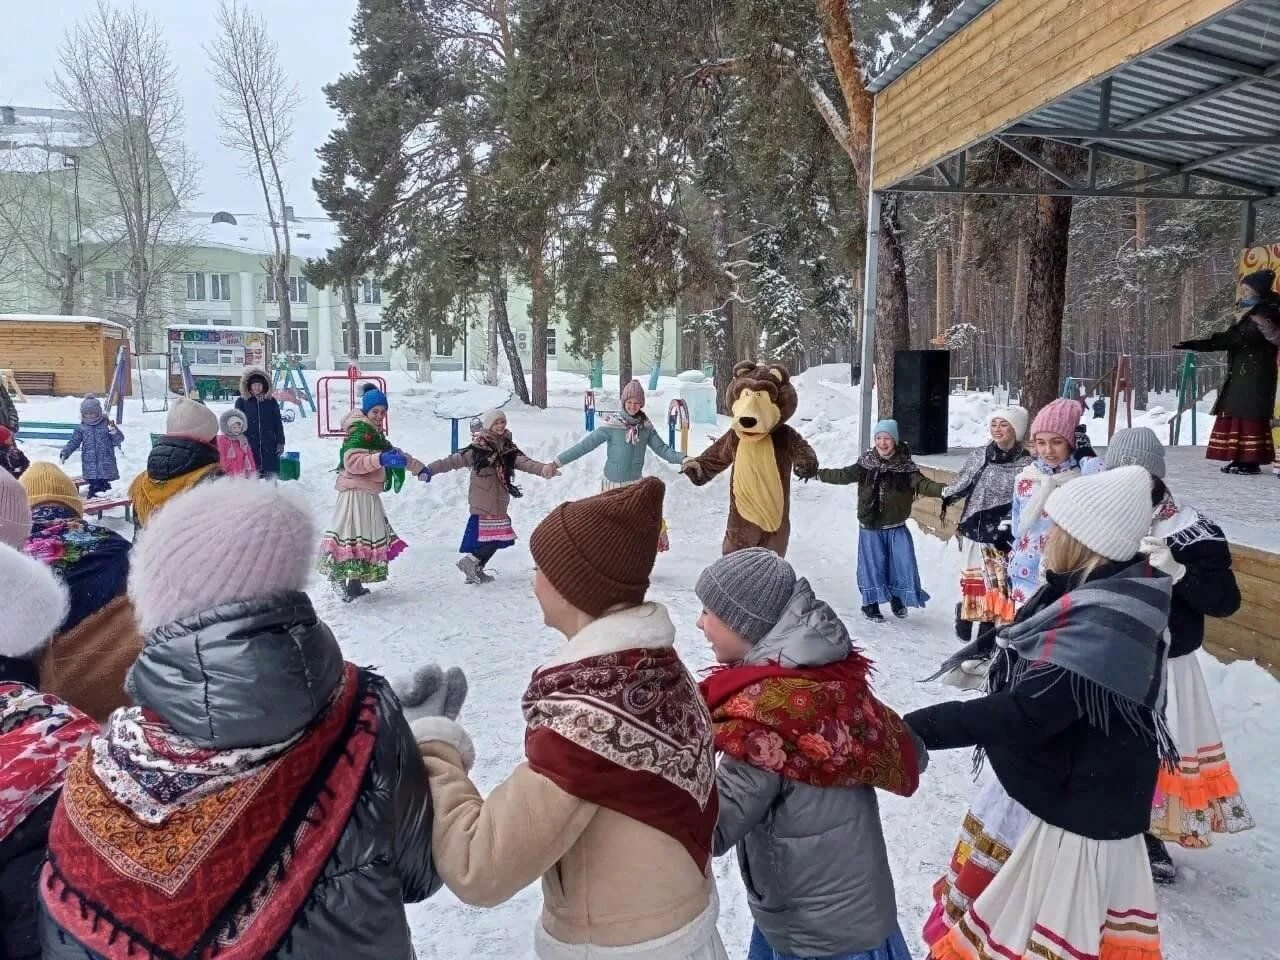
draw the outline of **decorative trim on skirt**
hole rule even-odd
[[[389,563],[407,548],[407,544],[395,533],[386,517],[380,497],[376,494],[359,490],[339,491],[332,524],[324,533],[321,543],[320,573],[337,585],[353,579],[365,584],[383,582],[387,579]]]
[[[469,554],[481,547],[489,547],[499,549],[510,547],[516,542],[516,535],[510,517],[505,515],[497,516],[472,514],[468,520],[459,550],[460,553]]]
[[[1110,841],[1091,840],[1050,825],[1026,811],[994,783],[985,790],[966,819],[951,871],[934,889],[938,902],[924,930],[932,960],[1162,960],[1155,894],[1142,836]],[[946,897],[958,862],[961,877],[972,860],[974,885],[966,907],[956,917]],[[1011,831],[1020,834],[1011,850],[1004,841]]]
[[[989,544],[968,541],[960,580],[961,594],[960,618],[964,621],[1001,624],[1011,623],[1017,613],[1010,592],[1008,576],[1008,554]]]
[[[861,528],[859,534],[857,564],[857,579],[862,605],[885,603],[896,597],[907,607],[923,608],[930,597],[921,584],[911,535],[905,524],[883,529]]]
[[[1218,416],[1213,427],[1206,452],[1206,459],[1260,465],[1272,463],[1275,457],[1275,449],[1272,438],[1270,421],[1266,419],[1247,419],[1225,416]]]
[[[1159,774],[1152,814],[1151,832],[1161,839],[1189,848],[1202,848],[1211,845],[1211,833],[1235,833],[1253,828],[1255,823],[1240,794],[1240,789],[1227,759],[1197,653],[1169,659],[1167,719],[1180,753],[1178,769],[1175,773],[1162,767]]]
[[[613,481],[602,477],[600,492],[628,487],[638,483],[640,478],[629,481]],[[662,522],[659,539],[658,552],[666,552],[670,549],[669,536],[669,527],[665,517]]]

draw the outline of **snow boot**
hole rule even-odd
[[[885,623],[886,619],[880,610],[879,604],[872,604],[864,605],[861,609],[862,614],[870,621],[874,623]]]
[[[481,583],[491,583],[495,581],[495,576],[486,570],[485,565],[478,565],[476,569],[476,574]]]
[[[1146,833],[1144,837],[1152,876],[1154,883],[1167,885],[1175,882],[1177,877],[1176,867],[1164,843],[1153,835]]]
[[[477,559],[473,556],[469,555],[465,555],[458,561],[456,565],[459,570],[463,572],[468,584],[479,584],[484,582],[479,573],[480,565]]]
[[[360,581],[353,579],[348,579],[342,597],[343,602],[351,602],[356,599],[366,595],[370,592]]]
[[[1259,464],[1247,464],[1234,461],[1221,468],[1221,472],[1226,474],[1247,475],[1259,475],[1261,471]]]
[[[902,600],[896,597],[891,597],[891,609],[894,616],[899,619],[906,619],[908,615],[907,609]]]
[[[962,605],[958,602],[955,607],[955,634],[958,640],[962,645],[967,644],[972,641],[972,621],[964,620],[961,616],[961,611]]]

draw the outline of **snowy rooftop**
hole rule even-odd
[[[122,330],[127,329],[123,324],[97,317],[76,315],[20,314],[0,314],[0,322],[27,323],[74,324],[94,324]]]
[[[228,213],[235,223],[223,222],[229,217],[226,211],[193,212],[188,214],[189,224],[203,246],[217,247],[255,254],[268,254],[274,250],[270,219],[259,213]],[[288,221],[292,255],[303,259],[323,257],[339,244],[338,225],[324,217],[294,217]],[[216,213],[219,222],[213,222]]]
[[[30,147],[62,147],[73,148],[90,146],[95,140],[79,123],[76,112],[61,109],[14,106],[0,106],[0,148],[8,149]]]

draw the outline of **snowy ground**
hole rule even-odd
[[[464,475],[452,473],[385,499],[392,523],[411,547],[393,566],[393,579],[356,604],[343,606],[317,578],[311,592],[351,658],[395,676],[427,660],[460,665],[469,673],[472,694],[462,717],[477,742],[476,782],[487,792],[521,759],[523,725],[518,703],[531,671],[562,642],[543,626],[529,586],[532,569],[526,538],[539,519],[560,500],[597,492],[604,454],[595,453],[552,481],[523,477],[525,497],[512,505],[521,542],[494,560],[499,581],[488,587],[467,587],[453,565],[466,516]],[[1280,869],[1280,772],[1273,761],[1280,744],[1280,685],[1253,663],[1224,664],[1202,657],[1233,765],[1259,826],[1256,831],[1219,840],[1210,851],[1173,853],[1183,872],[1179,886],[1159,892],[1166,960],[1199,960],[1210,956],[1275,957],[1280,935],[1273,894]],[[950,612],[958,596],[956,547],[916,533],[921,572],[934,601],[906,623],[872,627],[860,620],[854,577],[857,527],[852,489],[811,484],[794,487],[792,561],[846,620],[877,665],[876,690],[902,712],[950,696],[945,687],[919,683],[954,646]],[[901,924],[916,957],[924,954],[917,934],[930,905],[930,886],[947,863],[968,798],[974,793],[968,751],[935,754],[919,794],[910,800],[883,795],[882,812],[897,888]],[[651,470],[669,482],[667,504],[673,549],[656,563],[651,597],[670,606],[682,654],[695,670],[711,663],[694,623],[699,607],[691,588],[699,571],[718,556],[728,496],[725,478],[699,490],[651,459]],[[409,910],[421,960],[494,957],[527,959],[540,896],[536,885],[501,907],[486,912],[462,906],[447,892]],[[393,441],[425,461],[449,452],[449,422],[432,415],[438,406],[470,415],[469,387],[449,375],[424,386],[390,373]],[[800,424],[825,464],[844,465],[857,454],[857,405],[845,368],[819,368],[800,377]],[[583,378],[555,374],[548,411],[507,404],[515,440],[533,457],[547,460],[581,435]],[[322,526],[329,518],[338,441],[316,439],[314,418],[288,424],[289,449],[302,453],[302,489]],[[731,957],[744,957],[751,922],[732,856],[716,863],[722,906],[720,928]],[[128,438],[119,464],[126,479],[144,467],[149,433],[163,430],[164,413],[144,414],[130,401],[122,427]],[[997,398],[979,395],[953,406],[952,443],[959,446],[979,443],[982,421]],[[75,398],[36,399],[20,409],[25,419],[72,420],[78,413]],[[657,414],[674,395],[675,380],[665,380],[648,405]],[[25,447],[32,459],[56,457],[56,445],[32,442]],[[708,431],[699,427],[690,442],[695,452],[705,444]]]

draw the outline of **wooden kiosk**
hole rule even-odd
[[[83,316],[0,314],[0,368],[13,371],[13,378],[25,394],[62,396],[95,393],[105,397],[111,389],[120,348],[127,345],[127,331],[122,325],[100,318]],[[125,394],[129,395],[130,381],[125,377]]]

